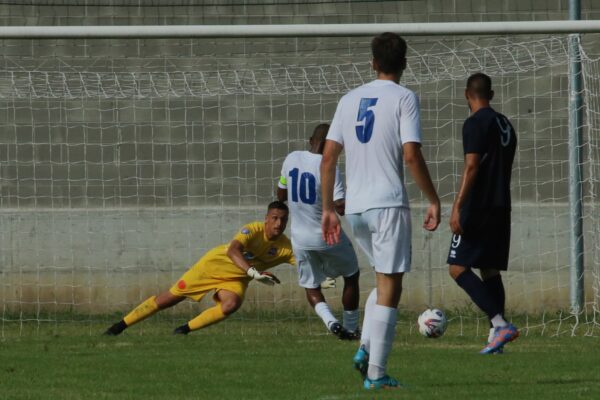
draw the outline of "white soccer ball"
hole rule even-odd
[[[419,332],[424,336],[428,338],[436,338],[441,337],[444,333],[446,329],[447,325],[447,319],[444,313],[440,309],[426,309],[418,318],[418,322]]]

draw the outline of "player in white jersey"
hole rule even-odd
[[[358,327],[359,313],[359,270],[356,255],[350,241],[342,230],[340,234],[340,243],[332,247],[327,245],[321,235],[321,220],[322,216],[320,166],[325,139],[329,128],[329,124],[320,124],[315,129],[309,141],[310,151],[295,151],[289,154],[284,161],[278,186],[277,196],[280,201],[288,201],[291,217],[292,247],[298,265],[299,285],[305,289],[308,301],[330,331],[339,338],[352,340],[361,337]],[[344,280],[342,299],[343,309],[343,326],[334,316],[325,300],[321,290],[321,283],[328,277],[335,277],[342,276]],[[335,187],[333,199],[335,208],[340,215],[344,215],[344,186],[337,168],[335,174]]]
[[[377,288],[372,291],[366,303],[360,347],[354,358],[355,368],[359,370],[364,379],[363,384],[366,389],[399,387],[399,382],[386,374],[385,368],[394,337],[398,303],[401,295],[403,274],[411,269],[411,221],[407,194],[403,180],[403,160],[417,184],[429,202],[423,227],[432,232],[440,224],[440,203],[421,152],[420,112],[417,96],[412,91],[399,85],[399,79],[406,66],[406,42],[396,34],[384,33],[372,39],[373,67],[377,74],[377,79],[351,91],[340,99],[328,134],[321,165],[323,207],[322,228],[324,239],[330,244],[340,241],[340,223],[333,206],[333,190],[336,163],[342,149],[346,154],[346,217],[357,241],[368,257],[376,272]]]

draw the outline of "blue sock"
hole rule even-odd
[[[483,282],[471,269],[467,269],[456,278],[457,283],[470,297],[475,304],[487,315],[490,320],[495,316],[500,313],[501,310],[494,300],[492,296],[487,290]]]
[[[483,283],[487,291],[494,300],[497,306],[499,307],[501,316],[504,316],[505,310],[505,290],[503,284],[502,278],[500,274],[499,274],[491,278],[483,280]],[[491,327],[491,321],[490,324]]]

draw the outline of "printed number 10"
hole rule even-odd
[[[374,123],[375,121],[375,116],[372,109],[376,104],[379,98],[362,98],[360,102],[359,107],[357,118],[357,122],[363,124],[356,124],[355,128],[358,140],[362,143],[368,143],[372,136]]]
[[[316,201],[316,180],[315,176],[307,172],[302,173],[299,177],[299,168],[295,168],[289,171],[289,174],[291,178],[291,196],[293,202],[298,202],[298,199],[305,204],[314,204]]]

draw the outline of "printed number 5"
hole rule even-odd
[[[373,131],[373,127],[375,120],[375,116],[372,109],[376,104],[379,98],[362,98],[360,102],[357,118],[357,123],[355,127],[358,140],[362,143],[366,143],[370,141]]]

